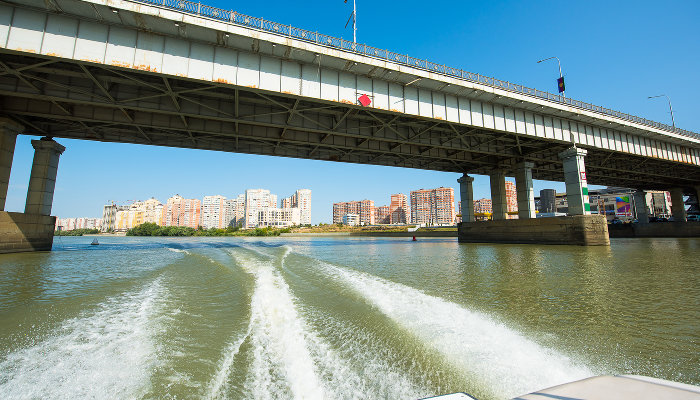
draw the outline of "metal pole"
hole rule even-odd
[[[353,0],[353,42],[355,43],[357,42],[356,37],[356,0]]]
[[[559,58],[555,56],[554,56],[552,57],[551,57],[537,61],[537,63],[542,63],[540,62],[546,61],[552,59],[557,59],[558,63],[560,78],[563,78],[562,70],[561,68],[561,64]],[[565,91],[563,91],[561,92],[563,97],[567,97],[565,95]]]
[[[664,94],[660,94],[662,95],[653,96],[649,96],[648,99],[651,99],[661,97],[666,97],[669,104],[670,114],[671,112],[672,124],[673,128],[675,128],[675,120],[671,102],[670,97]]]

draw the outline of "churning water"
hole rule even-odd
[[[356,399],[413,399],[462,390],[484,399],[505,399],[545,387],[602,373],[634,373],[699,384],[698,359],[700,335],[698,260],[700,240],[615,241],[611,247],[590,249],[562,246],[461,245],[447,238],[413,242],[400,239],[208,239],[104,238],[102,246],[89,246],[89,238],[59,238],[52,253],[0,255],[0,398],[57,398]]]

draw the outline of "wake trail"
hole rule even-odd
[[[159,329],[156,317],[168,292],[157,277],[153,282],[136,292],[129,292],[109,299],[99,305],[97,311],[67,320],[52,334],[38,343],[5,355],[0,361],[0,398],[41,398],[64,399],[87,398],[136,398],[144,396],[150,384],[150,376],[157,362],[158,349],[154,337]]]
[[[484,314],[470,310],[441,298],[428,295],[416,289],[364,273],[345,269],[320,261],[319,266],[330,275],[345,283],[375,306],[380,311],[448,360],[454,366],[484,383],[497,398],[509,398],[538,389],[592,376],[593,372],[565,355],[542,346]]]

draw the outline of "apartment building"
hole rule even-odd
[[[390,212],[390,219],[389,223],[394,224],[405,224],[410,222],[410,210],[408,202],[408,197],[404,194],[400,193],[391,195]]]
[[[242,218],[242,227],[248,229],[258,227],[258,221],[259,211],[269,208],[277,208],[277,196],[270,193],[270,191],[265,189],[249,189],[245,191],[245,199],[244,214]]]
[[[411,222],[415,224],[422,224],[430,226],[439,225],[453,225],[455,220],[454,197],[454,189],[441,187],[440,188],[424,190],[423,189],[411,191],[411,210],[410,212]]]
[[[257,219],[258,223],[257,227],[266,227],[285,228],[293,226],[300,225],[300,208],[265,208],[258,211],[258,215]]]
[[[359,223],[362,225],[371,225],[375,224],[375,210],[374,201],[370,200],[363,200],[359,201],[343,202],[333,204],[333,223],[338,224],[343,224],[343,216],[346,214],[359,214]]]
[[[483,198],[482,199],[474,200],[474,213],[477,214],[492,214],[493,210],[492,205],[492,199]]]
[[[390,206],[386,206],[375,207],[375,214],[374,219],[376,224],[391,224],[391,211]]]
[[[229,224],[230,220],[227,220],[227,198],[220,195],[214,195],[212,196],[204,196],[202,203],[202,227],[206,229],[217,228],[221,229],[226,228]]]
[[[300,225],[311,225],[311,189],[298,189],[292,196],[282,199],[281,204],[281,208],[298,208],[300,211]]]
[[[517,213],[518,209],[517,202],[517,194],[515,182],[507,180],[506,179],[505,184],[507,211],[509,213]],[[514,215],[508,214],[506,219],[518,219],[518,215]]]
[[[198,199],[186,199],[179,195],[175,195],[168,199],[163,211],[164,226],[185,226],[197,229],[201,224],[201,201]]]

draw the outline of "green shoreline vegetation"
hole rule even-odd
[[[200,227],[196,229],[190,227],[170,226],[160,226],[154,223],[144,223],[126,231],[126,236],[206,236],[210,237],[217,236],[278,236],[282,233],[289,233],[290,229],[281,229],[268,227],[245,230],[235,227],[229,227],[225,229],[212,228],[206,229]]]
[[[76,230],[64,231],[56,231],[54,232],[54,236],[82,236],[86,234],[98,234],[100,230],[96,229],[74,229]]]

